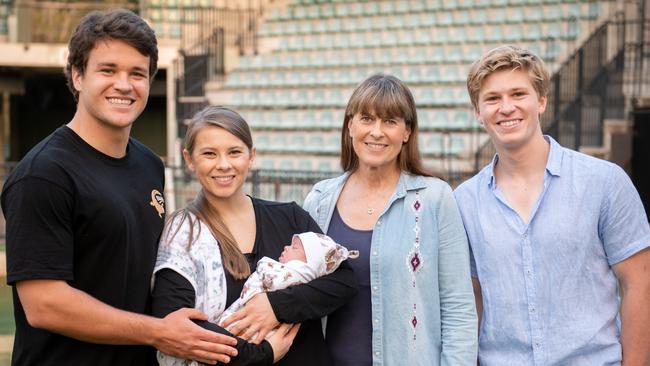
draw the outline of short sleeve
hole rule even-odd
[[[74,254],[73,209],[73,198],[71,193],[58,185],[42,178],[28,177],[15,183],[4,192],[2,201],[6,224],[7,281],[10,285],[22,280],[43,279],[74,280],[73,258]]]
[[[198,287],[197,274],[197,270],[189,250],[190,246],[198,235],[199,226],[198,221],[199,220],[188,214],[180,213],[171,218],[166,224],[161,237],[156,262],[154,269],[154,275],[159,271],[166,268],[175,271],[189,281],[196,293]],[[192,237],[192,243],[189,241]]]
[[[608,192],[601,207],[599,226],[599,235],[603,243],[609,264],[613,265],[626,259],[638,252],[650,246],[650,229],[644,208],[638,193],[626,173],[615,165],[610,175],[610,180],[608,184]]]

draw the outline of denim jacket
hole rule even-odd
[[[402,173],[396,189],[373,229],[370,258],[370,275],[373,330],[372,335],[372,349],[373,365],[412,365],[475,366],[477,358],[477,319],[469,266],[469,253],[466,235],[456,203],[450,187],[439,179]],[[349,175],[345,174],[339,177],[322,181],[316,184],[305,200],[304,207],[326,233],[338,198]]]

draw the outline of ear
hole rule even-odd
[[[352,136],[351,129],[354,117],[351,117],[348,121],[347,124],[348,134],[351,138]]]
[[[480,111],[478,106],[477,106],[475,107],[474,107],[473,111],[475,119],[478,120],[481,125],[483,125],[484,124],[480,117]]]
[[[73,66],[71,69],[71,76],[73,83],[74,88],[79,92],[83,89],[81,87],[83,76],[76,67]]]
[[[187,149],[183,149],[183,157],[185,162],[187,166],[190,171],[195,172],[195,168],[192,161],[191,156],[188,150]]]
[[[256,148],[253,146],[250,150],[250,159],[249,166],[253,164],[254,160],[256,157]]]
[[[547,104],[548,99],[547,96],[544,96],[539,98],[539,105],[538,109],[540,117],[544,112]]]
[[[406,131],[405,131],[403,139],[403,143],[406,144],[408,141],[410,137],[411,132],[411,128],[410,127],[406,127]]]

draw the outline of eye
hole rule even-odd
[[[103,68],[99,70],[100,73],[107,74],[109,75],[114,73],[114,70],[112,69],[107,68]]]
[[[212,151],[206,151],[202,152],[202,155],[208,157],[212,157],[216,156],[216,153]]]
[[[145,74],[141,72],[133,72],[132,75],[133,76],[139,79],[147,78],[148,75]]]
[[[389,124],[390,125],[396,125],[398,123],[397,120],[393,119],[388,119],[384,121],[386,122],[385,123]]]

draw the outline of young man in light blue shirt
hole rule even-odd
[[[473,280],[480,320],[479,359],[481,365],[549,365],[596,366],[601,365],[648,366],[650,358],[650,227],[639,196],[627,175],[616,165],[564,148],[551,138],[542,134],[539,119],[546,107],[549,84],[549,74],[542,60],[527,50],[511,46],[502,46],[488,52],[472,65],[467,81],[468,90],[477,117],[488,133],[496,149],[494,160],[475,176],[457,188],[455,193],[470,242]],[[618,283],[625,290],[621,301],[618,296]]]

